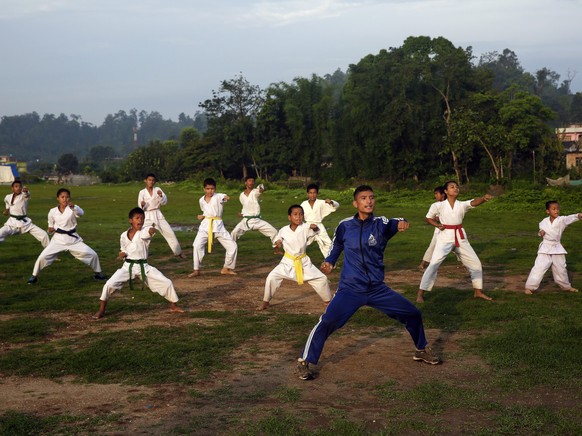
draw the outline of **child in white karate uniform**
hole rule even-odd
[[[173,253],[176,257],[184,258],[180,244],[173,230],[161,211],[160,207],[167,204],[167,196],[160,188],[155,187],[156,181],[156,176],[151,173],[146,176],[145,181],[146,187],[139,192],[138,197],[138,207],[142,208],[145,212],[145,226],[148,227],[154,224],[159,233],[165,238]]]
[[[525,286],[525,293],[530,295],[537,290],[547,270],[551,267],[554,280],[563,290],[571,292],[578,292],[578,289],[572,287],[567,272],[565,255],[567,252],[561,243],[561,237],[566,227],[573,223],[582,219],[582,213],[573,214],[565,216],[559,216],[560,210],[560,204],[556,201],[548,201],[546,204],[546,212],[549,216],[542,220],[539,224],[539,230],[538,235],[543,238],[539,246],[535,263],[527,279]]]
[[[281,285],[283,279],[296,281],[300,286],[306,281],[316,291],[327,306],[331,298],[331,292],[327,278],[319,269],[314,266],[306,252],[308,238],[312,236],[318,232],[318,228],[313,224],[304,223],[304,217],[303,208],[298,205],[291,205],[288,210],[288,219],[291,223],[280,230],[276,237],[276,244],[284,249],[285,253],[280,263],[268,275],[265,285],[263,302],[259,310],[264,310],[268,308],[271,300]]]
[[[3,242],[8,236],[29,233],[39,241],[43,247],[47,247],[49,243],[49,237],[46,231],[35,225],[27,215],[28,207],[28,202],[30,198],[30,193],[27,187],[23,186],[20,180],[14,180],[11,185],[12,193],[7,195],[4,200],[5,204],[3,215],[10,216],[0,231],[0,242]]]
[[[200,275],[200,266],[205,254],[205,247],[207,247],[210,254],[212,249],[213,238],[216,238],[226,251],[224,265],[220,273],[228,275],[237,275],[235,271],[237,252],[237,245],[231,235],[226,229],[222,220],[223,206],[231,197],[223,193],[216,193],[216,184],[215,180],[211,178],[206,178],[203,183],[204,187],[205,195],[200,198],[199,203],[202,213],[197,216],[201,222],[196,236],[193,242],[193,272],[187,277],[194,277]]]
[[[93,269],[95,279],[100,280],[105,280],[106,276],[102,273],[98,255],[93,249],[83,242],[83,239],[77,234],[77,218],[84,215],[84,211],[77,205],[70,201],[70,192],[67,188],[62,188],[57,191],[57,196],[58,206],[50,210],[48,214],[48,232],[53,234],[49,244],[40,254],[34,266],[32,275],[28,280],[28,284],[33,284],[38,281],[37,277],[41,270],[50,265],[57,259],[59,253],[65,251],[69,251],[73,256]]]
[[[324,218],[333,212],[335,212],[340,206],[338,202],[330,199],[322,200],[317,198],[319,191],[319,186],[316,184],[309,184],[307,187],[308,200],[303,201],[300,206],[304,209],[305,218],[305,222],[309,224],[314,224],[319,228],[319,232],[310,238],[308,242],[308,246],[316,240],[324,259],[328,255],[331,248],[331,240],[322,222]]]
[[[232,238],[236,241],[248,231],[255,230],[270,238],[274,248],[275,246],[275,237],[278,231],[270,224],[261,218],[260,201],[260,197],[266,188],[261,184],[256,188],[254,188],[255,182],[255,178],[248,175],[245,179],[245,190],[240,194],[239,199],[242,206],[242,211],[240,215],[242,219],[233,230],[231,234]]]
[[[429,264],[436,245],[437,238],[440,231],[438,227],[435,227],[431,241],[427,249],[424,254],[421,262],[419,265],[419,270],[424,270]],[[434,189],[434,194],[435,202],[441,202],[446,199],[446,195],[444,191],[444,187],[439,186]],[[438,221],[438,215],[434,220]]]
[[[459,193],[459,185],[454,181],[449,181],[444,184],[446,197],[445,201],[433,203],[426,216],[426,221],[440,230],[430,262],[423,275],[417,294],[416,302],[420,303],[424,302],[424,291],[431,291],[436,280],[438,269],[449,253],[453,250],[458,258],[469,271],[471,276],[474,293],[474,297],[486,300],[493,299],[482,292],[483,284],[482,265],[477,255],[469,243],[463,229],[462,223],[465,213],[469,210],[493,198],[489,193],[480,198],[464,201],[457,200]]]
[[[155,226],[145,226],[145,212],[140,208],[135,208],[130,211],[128,216],[131,227],[121,234],[119,259],[124,260],[123,266],[115,272],[109,280],[104,284],[100,300],[100,309],[93,317],[98,320],[105,315],[106,305],[111,295],[122,287],[125,282],[130,281],[130,288],[133,288],[133,279],[139,277],[144,285],[150,288],[152,292],[156,292],[170,302],[170,312],[183,313],[184,311],[177,306],[178,297],[171,281],[160,271],[147,263],[149,243],[156,232]]]

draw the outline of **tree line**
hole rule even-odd
[[[582,121],[582,93],[572,94],[570,87],[575,74],[570,72],[565,80],[546,67],[531,75],[522,68],[515,53],[510,50],[487,53],[476,60],[471,48],[455,47],[447,38],[408,37],[400,47],[394,47],[366,56],[343,72],[339,70],[324,76],[298,77],[290,83],[280,82],[263,89],[248,82],[242,74],[221,82],[210,98],[199,104],[201,110],[193,119],[183,114],[177,123],[165,120],[157,113],[120,112],[107,118],[102,126],[96,128],[75,120],[61,119],[63,125],[71,125],[71,138],[86,154],[85,167],[90,170],[94,160],[109,153],[118,153],[125,158],[115,167],[100,168],[104,175],[122,180],[141,179],[145,172],[155,171],[160,179],[179,180],[204,175],[239,178],[250,173],[266,180],[277,180],[291,175],[306,176],[331,183],[355,177],[385,180],[390,183],[431,180],[447,174],[461,181],[482,180],[498,182],[508,179],[537,177],[565,170],[562,147],[554,134],[554,128]],[[21,128],[5,129],[5,123],[17,122],[19,117],[3,117],[0,126],[0,153],[9,139],[22,141]],[[149,144],[132,151],[128,136],[137,124]],[[42,147],[49,148],[51,143],[44,137]]]

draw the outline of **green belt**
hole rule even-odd
[[[27,218],[27,215],[16,215],[10,214],[10,217],[14,218],[18,220],[23,221]]]
[[[134,290],[132,275],[133,267],[136,263],[140,265],[141,272],[142,284],[141,288],[143,291],[144,287],[144,284],[147,284],[147,280],[144,266],[147,262],[147,260],[145,259],[134,260],[132,259],[126,259],[125,262],[129,263],[129,267],[130,279],[129,277],[130,290]]]
[[[242,218],[247,220],[246,223],[248,227],[248,222],[250,219],[254,219],[256,218],[260,219],[261,217],[261,215],[256,215],[254,216],[242,216],[244,217]]]

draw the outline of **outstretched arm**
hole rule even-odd
[[[486,194],[482,197],[471,200],[471,206],[475,207],[480,205],[492,199],[494,197],[493,196],[489,194]]]

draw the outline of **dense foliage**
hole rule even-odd
[[[181,180],[203,174],[237,179],[250,173],[266,180],[284,179],[290,176],[304,176],[331,183],[351,178],[382,179],[391,184],[431,180],[447,175],[463,182],[474,180],[498,182],[516,178],[537,179],[564,172],[563,149],[553,132],[555,127],[582,121],[582,93],[571,94],[570,86],[573,76],[561,82],[558,74],[545,67],[533,74],[523,71],[514,51],[485,53],[476,63],[471,47],[455,47],[447,38],[408,37],[401,46],[367,55],[344,73],[340,70],[324,76],[298,77],[290,83],[274,83],[264,90],[250,83],[241,75],[222,82],[211,98],[199,104],[202,111],[192,118],[181,113],[178,122],[166,120],[157,112],[120,111],[107,117],[101,126],[96,127],[75,117],[45,115],[42,119],[36,113],[2,118],[0,125],[0,154],[18,153],[18,159],[36,162],[54,161],[62,154],[73,153],[82,158],[80,168],[86,172],[98,172],[107,181],[132,180],[152,170],[164,179]],[[137,148],[133,141],[133,132],[137,127],[140,139]]]

